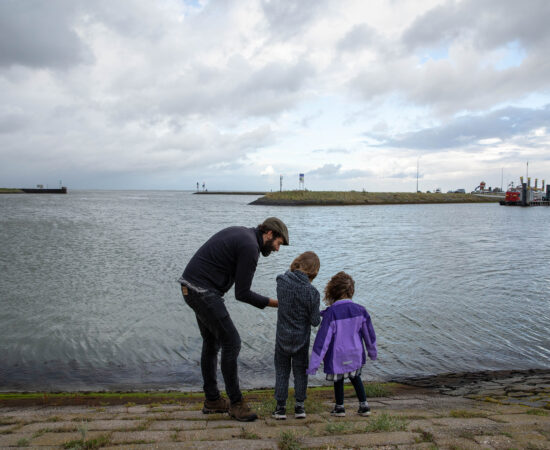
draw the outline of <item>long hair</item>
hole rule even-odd
[[[351,299],[354,294],[354,282],[353,277],[342,271],[334,275],[327,284],[324,291],[324,301],[327,306],[329,306],[338,301],[344,299]]]
[[[295,258],[290,267],[291,271],[299,270],[306,274],[311,282],[317,275],[319,271],[320,267],[320,261],[318,257],[315,253],[311,251],[307,251]]]

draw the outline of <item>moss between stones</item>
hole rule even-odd
[[[168,404],[201,403],[204,399],[204,394],[200,392],[162,391],[158,392],[66,392],[0,393],[0,406],[19,406],[42,405],[58,406],[71,405],[103,406],[114,405],[124,405],[129,407],[141,404],[152,404],[157,405]],[[368,397],[382,397],[387,396],[396,391],[408,388],[397,383],[366,383],[365,387]],[[272,398],[274,394],[273,389],[257,389],[242,392],[249,401],[262,401]],[[308,387],[308,395],[314,399],[333,399],[333,386],[323,386],[321,387]],[[351,386],[346,386],[345,392],[353,390]],[[292,395],[292,388],[288,394]]]

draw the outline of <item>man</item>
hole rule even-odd
[[[203,342],[201,358],[201,369],[203,378],[205,397],[203,413],[207,414],[212,413],[227,412],[238,421],[253,421],[258,417],[248,406],[242,396],[239,385],[237,360],[241,345],[240,337],[224,304],[223,296],[235,283],[235,296],[237,300],[245,302],[262,309],[267,306],[278,307],[278,301],[256,293],[250,290],[260,252],[266,257],[273,251],[278,251],[280,246],[289,244],[288,230],[285,224],[278,218],[270,217],[256,228],[250,228],[234,226],[222,230],[211,237],[192,257],[179,280],[186,303],[194,310]],[[221,347],[221,369],[230,403],[220,395],[217,383],[217,356]]]

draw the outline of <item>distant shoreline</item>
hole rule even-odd
[[[268,194],[264,191],[260,192],[254,191],[197,191],[193,193],[195,194],[206,195],[263,195],[261,196]]]
[[[339,206],[362,205],[419,204],[462,203],[496,203],[504,197],[498,196],[490,197],[473,194],[444,193],[418,193],[396,192],[369,192],[347,191],[284,191],[269,193],[249,204],[254,205],[277,206]]]

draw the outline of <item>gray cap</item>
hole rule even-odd
[[[289,245],[289,238],[287,226],[285,225],[283,221],[275,217],[270,217],[265,220],[262,225],[263,225],[268,229],[278,233],[283,237],[283,245]]]

